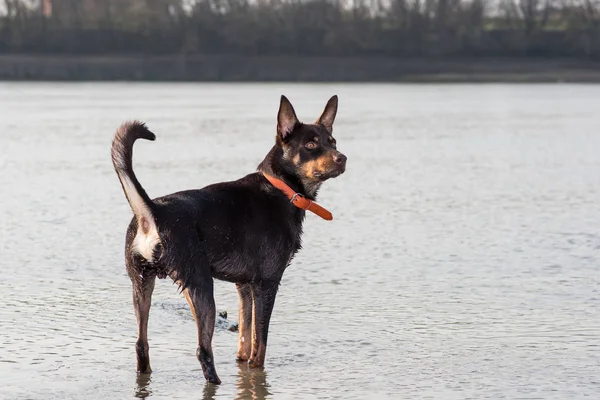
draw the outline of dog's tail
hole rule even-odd
[[[127,199],[134,214],[138,222],[138,226],[146,235],[151,228],[156,228],[153,213],[154,204],[151,200],[135,176],[132,165],[133,143],[140,138],[155,141],[155,134],[148,129],[144,123],[137,121],[130,121],[122,124],[117,131],[113,140],[111,152],[113,165],[118,176]]]

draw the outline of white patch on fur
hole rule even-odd
[[[140,196],[133,183],[128,176],[120,171],[118,171],[118,174],[123,186],[126,195],[128,199],[133,212],[138,218],[144,217],[148,218],[150,223],[153,223],[152,215],[150,210],[144,202],[141,196]]]
[[[138,253],[148,261],[153,261],[153,254],[155,246],[160,243],[160,239],[157,231],[154,225],[148,232],[147,234],[144,234],[140,226],[133,241],[132,250]]]
[[[123,174],[119,171],[118,173],[124,188],[125,193],[129,201],[130,205],[138,223],[138,229],[132,245],[132,250],[138,253],[148,261],[152,261],[154,248],[160,241],[160,239],[155,221],[151,211],[144,202],[132,182],[127,175]],[[147,233],[143,233],[142,224],[142,220],[146,220],[149,228]]]

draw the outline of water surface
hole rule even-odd
[[[3,272],[0,283],[0,399],[114,399],[144,397],[171,399],[210,398],[337,399],[575,399],[600,397],[600,123],[600,86],[567,85],[446,85],[82,84],[0,83],[0,266]],[[301,120],[314,121],[332,93],[341,96],[335,131],[339,147],[349,158],[346,174],[325,184],[318,200],[335,214],[331,223],[309,214],[305,224],[304,247],[284,276],[273,315],[265,371],[250,370],[234,363],[238,334],[217,329],[212,343],[222,386],[205,385],[195,354],[196,329],[185,301],[170,281],[159,281],[153,299],[149,330],[153,376],[136,377],[134,345],[137,331],[131,300],[131,287],[123,265],[124,233],[131,214],[110,162],[109,149],[113,132],[124,119],[142,118],[158,136],[157,142],[136,143],[134,162],[137,175],[151,197],[233,178],[252,172],[273,143],[278,96],[284,92],[291,99]],[[216,284],[216,307],[237,319],[237,295],[232,283]]]

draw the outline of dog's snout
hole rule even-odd
[[[344,154],[340,153],[336,153],[338,154],[334,154],[333,159],[336,164],[345,165],[347,158]]]

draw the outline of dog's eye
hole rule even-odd
[[[308,149],[315,149],[317,146],[318,145],[314,142],[309,142],[305,144],[305,147]]]

